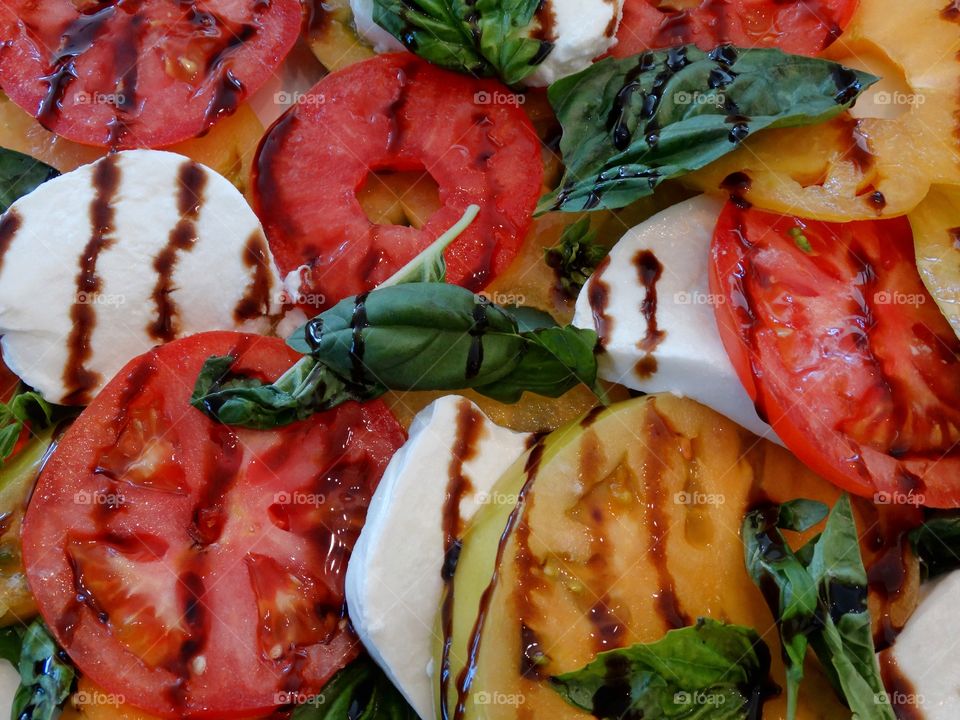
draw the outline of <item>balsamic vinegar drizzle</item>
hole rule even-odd
[[[658,304],[657,284],[662,276],[664,268],[656,256],[650,250],[644,250],[635,255],[633,262],[637,270],[639,282],[645,289],[645,296],[640,308],[646,323],[646,333],[636,345],[645,354],[638,363],[636,369],[638,376],[646,379],[656,373],[658,366],[654,353],[666,336],[666,332],[660,329],[657,316]]]
[[[62,378],[67,391],[65,404],[86,404],[91,390],[100,382],[100,374],[86,369],[85,365],[91,355],[90,340],[97,321],[96,306],[93,300],[102,289],[102,282],[96,272],[96,266],[100,253],[113,244],[112,232],[115,212],[113,202],[120,180],[120,172],[116,155],[111,155],[95,164],[93,182],[95,193],[90,212],[92,235],[81,256],[77,278],[77,295],[71,310],[72,329],[68,339],[68,358]]]
[[[260,317],[269,313],[273,281],[270,271],[269,253],[266,241],[261,230],[256,230],[250,236],[245,247],[243,259],[246,266],[253,271],[252,279],[244,295],[240,300],[234,310],[234,318],[239,323]]]
[[[441,694],[441,720],[463,720],[466,710],[466,703],[476,671],[481,642],[481,637],[493,597],[500,578],[500,570],[510,538],[520,519],[525,508],[528,496],[538,475],[545,448],[542,438],[531,449],[525,465],[526,480],[518,495],[518,502],[510,514],[505,528],[500,540],[496,556],[494,573],[480,600],[477,617],[471,632],[467,648],[468,660],[456,679],[457,702],[451,715],[447,696]]]
[[[22,224],[22,220],[16,210],[8,209],[0,218],[0,272],[2,272],[5,254],[9,249],[16,234]]]
[[[445,559],[442,574],[446,590],[441,608],[441,619],[443,639],[440,673],[441,697],[446,698],[451,680],[450,653],[452,647],[454,598],[452,584],[462,545],[461,537],[464,528],[460,511],[461,500],[473,489],[472,484],[463,472],[464,464],[476,456],[477,449],[476,445],[482,426],[482,417],[470,401],[462,400],[458,409],[456,439],[449,468],[449,479],[443,512],[444,554]]]
[[[351,381],[358,385],[363,384],[366,376],[364,362],[365,350],[366,346],[363,331],[370,326],[367,318],[366,303],[369,293],[364,293],[356,297],[351,318],[351,328],[352,332],[351,345],[349,352],[352,367],[351,374]]]
[[[196,223],[204,200],[204,190],[207,179],[201,167],[192,161],[181,164],[177,182],[179,188],[177,206],[180,219],[170,234],[167,246],[154,258],[153,266],[158,276],[151,296],[157,310],[156,320],[147,328],[150,336],[161,342],[170,342],[178,335],[177,318],[178,310],[171,296],[174,289],[173,276],[179,253],[192,251],[198,239]]]
[[[603,279],[603,275],[612,262],[608,254],[598,265],[589,284],[588,299],[598,337],[598,347],[602,352],[611,338],[613,328],[613,320],[608,313],[611,288]]]
[[[484,356],[483,337],[489,326],[487,302],[481,298],[474,307],[473,312],[474,323],[469,332],[471,342],[468,354],[466,370],[466,379],[476,378],[481,370]]]

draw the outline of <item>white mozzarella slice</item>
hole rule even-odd
[[[671,207],[627,232],[609,254],[609,262],[595,273],[578,297],[574,325],[598,331],[606,349],[599,359],[601,378],[644,392],[667,392],[693,399],[720,412],[752,432],[778,442],[771,428],[760,417],[738,378],[719,337],[713,304],[724,300],[710,295],[708,273],[711,238],[723,203],[719,199],[702,195]],[[638,260],[650,253],[662,267],[662,275],[652,284],[656,294],[656,322],[663,338],[648,351],[643,344],[652,328],[642,310],[649,292],[642,278]]]
[[[525,453],[531,436],[495,425],[468,399],[449,395],[434,402],[414,418],[407,443],[392,457],[369,507],[366,522],[351,557],[346,578],[346,594],[351,622],[367,649],[424,720],[434,719],[434,685],[431,673],[436,642],[434,625],[443,592],[442,570],[445,557],[444,521],[452,475],[456,477],[458,447],[470,449],[459,473],[468,481],[459,504],[460,523],[466,524],[484,503],[497,501],[490,493],[498,478]],[[472,426],[472,441],[466,443],[467,431]]]
[[[960,659],[953,639],[960,635],[960,617],[957,613],[957,606],[960,601],[960,572],[953,572],[932,584],[922,598],[918,606],[891,649],[881,654],[880,660],[886,674],[905,679],[906,683],[895,683],[901,687],[888,687],[889,700],[896,706],[915,711],[910,717],[922,717],[926,720],[956,720],[960,715]]]
[[[542,4],[530,26],[554,46],[542,63],[523,82],[526,86],[546,86],[562,78],[579,72],[590,66],[594,59],[604,54],[616,44],[616,34],[622,18],[624,0],[551,0]],[[379,53],[401,51],[405,49],[401,43],[373,20],[373,0],[350,0],[356,31]]]
[[[259,221],[239,191],[221,175],[182,156],[162,151],[136,150],[119,153],[51,180],[16,202],[3,217],[0,240],[0,330],[5,361],[23,380],[39,390],[51,402],[81,404],[89,399],[130,359],[167,340],[205,330],[238,330],[267,333],[282,306],[281,282]],[[98,244],[93,219],[98,213],[106,228]],[[112,189],[107,164],[112,164]],[[196,196],[183,187],[196,187]],[[88,372],[86,383],[76,381]]]

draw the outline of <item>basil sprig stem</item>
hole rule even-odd
[[[856,527],[849,498],[845,495],[828,514],[825,504],[807,500],[798,500],[781,505],[770,505],[753,511],[746,516],[742,530],[747,568],[753,580],[760,587],[777,622],[787,668],[788,720],[795,719],[799,686],[803,676],[803,665],[808,646],[814,650],[839,697],[845,700],[855,717],[877,720],[896,720],[881,679],[873,641],[870,615],[867,608],[867,575],[862,561]],[[823,532],[795,552],[787,542],[782,531],[805,533],[820,523],[827,518]]]
[[[458,286],[430,282],[400,284],[344,300],[307,323],[288,340],[289,345],[306,356],[274,384],[265,385],[254,379],[231,376],[232,357],[209,358],[198,379],[191,403],[225,424],[264,429],[286,424],[351,400],[370,400],[390,390],[473,390],[502,402],[516,402],[526,391],[557,398],[582,382],[591,388],[597,385],[596,332],[572,327],[560,327],[546,314],[524,308],[509,310]]]
[[[724,45],[706,54],[691,44],[621,59],[607,58],[577,74],[561,79],[549,87],[549,99],[564,130],[560,146],[566,170],[560,187],[541,201],[538,213],[552,210],[573,211],[620,208],[651,194],[663,181],[690,173],[737,149],[748,136],[763,129],[814,124],[830,119],[852,106],[860,93],[879,78],[826,60],[787,54],[777,49],[742,49]]]

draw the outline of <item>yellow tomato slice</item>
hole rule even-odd
[[[960,336],[960,186],[935,185],[921,204],[910,213],[909,218],[914,234],[918,270],[925,285],[956,333]]]
[[[187,156],[217,171],[243,190],[256,149],[264,130],[263,125],[249,105],[243,104],[234,114],[219,121],[206,135],[171,146],[167,150]],[[78,144],[58,136],[42,127],[36,120],[0,93],[0,146],[27,154],[52,166],[65,173],[106,155],[107,149]]]
[[[919,205],[932,183],[960,182],[960,136],[956,133],[960,111],[960,25],[945,11],[943,0],[872,0],[862,3],[844,34],[826,53],[830,59],[883,76],[885,80],[864,94],[852,112],[825,125],[769,131],[746,141],[741,149],[687,178],[689,185],[708,192],[719,192],[725,179],[735,172],[745,172],[752,181],[745,198],[759,207],[785,214],[795,214],[826,221],[843,221],[903,215]]]

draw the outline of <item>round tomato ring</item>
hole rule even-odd
[[[73,0],[13,0],[0,6],[0,86],[10,99],[58,135],[80,143],[121,148],[163,147],[200,135],[271,78],[299,36],[302,19],[301,3],[296,0],[207,0],[201,3],[160,0],[110,0],[106,2],[77,2]]]
[[[515,258],[529,229],[542,186],[543,171],[540,142],[528,117],[520,107],[523,99],[495,81],[476,79],[439,69],[413,55],[404,53],[378,56],[325,77],[266,133],[254,164],[254,207],[262,221],[274,256],[284,275],[302,267],[300,293],[324,298],[312,307],[327,307],[348,296],[369,290],[395,273],[453,225],[472,203],[481,206],[479,217],[445,252],[449,282],[480,291]],[[371,172],[428,172],[438,184],[441,206],[420,229],[395,225],[377,225],[370,221],[356,197]]]
[[[280,340],[223,332],[196,335],[157,348],[129,363],[70,427],[40,477],[25,517],[22,538],[27,578],[44,620],[81,672],[109,692],[121,694],[134,706],[163,717],[261,717],[281,705],[318,692],[335,672],[356,657],[360,649],[344,613],[344,578],[348,558],[364,521],[368,502],[391,456],[405,440],[403,431],[383,403],[348,404],[287,427],[262,432],[223,427],[189,405],[193,384],[207,356],[233,355],[237,373],[267,381],[277,378],[299,357]]]
[[[711,288],[720,299],[714,306],[723,343],[745,388],[787,447],[815,471],[838,486],[881,503],[912,504],[939,507],[960,507],[960,342],[925,289],[916,268],[911,227],[905,218],[844,223],[828,223],[746,209],[731,201],[719,219],[712,247]]]
[[[691,9],[679,10],[660,0],[626,0],[621,24],[617,34],[618,43],[610,53],[616,57],[628,57],[648,50],[693,43],[704,50],[710,50],[719,45],[730,44],[740,47],[778,47],[789,53],[814,56],[818,54],[838,38],[854,14],[859,0],[705,0]]]

